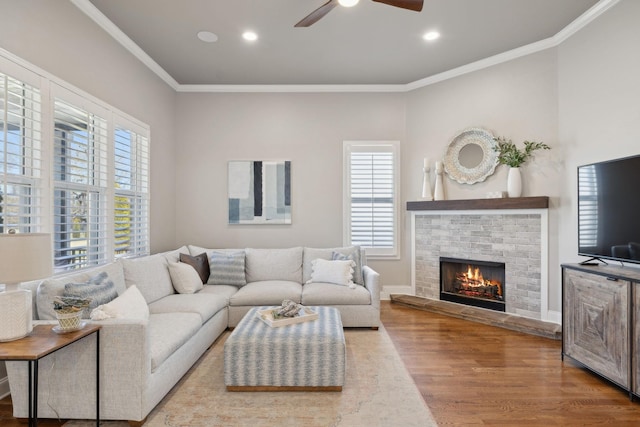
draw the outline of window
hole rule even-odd
[[[148,205],[149,201],[148,192],[149,185],[148,178],[148,165],[149,159],[148,138],[133,130],[124,126],[128,125],[118,125],[115,130],[114,147],[115,174],[114,205],[115,256],[119,257],[145,254],[149,252],[148,231]]]
[[[595,165],[591,165],[578,168],[579,178],[578,180],[580,184],[578,191],[579,229],[579,248],[596,248],[598,240],[598,211],[597,207],[598,193],[598,178]]]
[[[106,120],[90,112],[59,99],[54,100],[54,153],[53,166],[54,194],[53,198],[54,218],[54,263],[57,270],[76,269],[106,263],[107,256],[105,240],[108,235],[107,206],[107,124]]]
[[[399,142],[395,141],[368,142],[352,141],[345,141],[343,146],[344,164],[344,239],[346,245],[358,245],[365,248],[368,256],[377,257],[398,257],[398,202],[399,176],[398,172],[399,156]]]
[[[59,272],[90,267],[111,262],[117,257],[145,255],[149,253],[149,127],[96,99],[45,73],[17,58],[5,55],[0,49],[0,233],[17,232],[47,232],[53,234],[55,272]]]
[[[40,231],[42,224],[42,180],[41,115],[41,97],[38,89],[10,76],[0,73],[0,233],[14,231],[26,233]]]

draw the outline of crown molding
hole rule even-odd
[[[379,92],[408,92],[515,59],[551,48],[556,47],[593,21],[619,2],[621,0],[601,0],[552,37],[499,54],[406,84],[388,85],[239,85],[190,85],[180,84],[103,14],[88,0],[69,0],[77,7],[88,16],[164,81],[177,92],[192,93],[326,93],[343,92],[347,93],[366,92],[370,93]]]
[[[101,27],[105,31],[139,60],[173,89],[177,91],[180,85],[177,81],[158,64],[144,51],[123,32],[88,0],[70,0],[73,4]]]

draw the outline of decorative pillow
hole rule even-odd
[[[331,260],[317,259],[312,261],[312,270],[311,279],[306,283],[322,282],[327,283],[331,283],[343,286],[347,286],[353,289],[357,286],[353,283],[354,261],[348,260]]]
[[[179,262],[169,262],[168,266],[173,286],[178,293],[183,294],[191,294],[203,288],[203,284],[201,278],[196,270],[190,264]]]
[[[53,308],[53,301],[55,297],[61,296],[64,294],[65,284],[63,281],[56,279],[44,279],[38,286],[36,294],[36,302],[38,318],[42,320],[55,320],[56,318],[55,312]]]
[[[192,266],[196,270],[200,277],[203,284],[207,282],[209,278],[210,274],[210,270],[209,261],[206,252],[204,252],[196,256],[192,256],[187,254],[180,253],[180,262],[188,264]]]
[[[352,251],[341,252],[333,251],[332,254],[332,260],[349,260],[353,261],[354,271],[353,280],[356,284],[364,286],[364,281],[362,269],[361,257],[360,248],[355,246]]]
[[[106,272],[102,272],[83,283],[69,283],[65,284],[65,288],[63,296],[67,297],[86,298],[90,298],[91,302],[88,308],[84,310],[82,317],[88,319],[91,310],[100,305],[108,303],[118,297],[117,291],[115,285]]]
[[[227,252],[219,252],[213,251],[210,257],[210,274],[208,284],[215,285],[226,285],[243,286],[246,284],[245,269],[245,252],[241,251],[229,253]]]
[[[92,310],[90,316],[92,320],[103,320],[109,318],[122,318],[148,320],[149,316],[149,311],[148,306],[144,297],[134,284],[132,285],[119,297],[106,304],[101,305]]]

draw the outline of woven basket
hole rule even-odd
[[[67,312],[69,313],[61,312],[56,311],[56,315],[61,329],[64,330],[68,330],[79,329],[81,321],[82,310],[75,312]]]

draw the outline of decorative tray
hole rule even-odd
[[[306,307],[302,308],[302,314],[298,314],[297,316],[293,317],[284,317],[279,319],[275,319],[273,315],[274,311],[280,308],[275,308],[264,310],[259,310],[257,313],[258,317],[265,323],[271,327],[280,327],[304,322],[308,321],[312,321],[318,319],[318,313]]]

